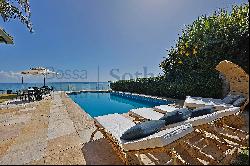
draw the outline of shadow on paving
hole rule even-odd
[[[85,158],[86,164],[87,165],[110,165],[108,164],[115,165],[125,165],[115,153],[112,147],[106,139],[102,138],[100,139],[86,143],[82,148],[82,151]]]
[[[118,156],[113,149],[111,144],[104,138],[100,138],[102,139],[95,140],[91,142],[86,143],[82,148],[82,152],[85,158],[86,164],[89,165],[125,165],[122,161]],[[137,165],[152,164],[165,164],[169,162],[171,163],[171,159],[167,154],[163,153],[148,153],[146,154],[140,154],[140,157],[138,157],[138,154],[134,154],[131,156],[130,154],[130,162]]]

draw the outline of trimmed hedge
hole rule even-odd
[[[123,91],[153,95],[183,99],[187,96],[196,96],[218,98],[222,97],[222,81],[219,77],[219,73],[215,69],[216,65],[221,61],[226,59],[240,65],[245,70],[249,73],[249,4],[245,4],[241,6],[234,5],[230,13],[222,9],[218,12],[214,12],[211,16],[201,16],[190,25],[186,26],[178,40],[175,46],[170,49],[167,57],[160,65],[164,72],[164,76],[152,78],[142,78],[134,80],[121,80],[110,84],[112,89],[118,91]]]
[[[221,91],[212,90],[214,89],[212,88],[220,89],[221,87],[221,81],[212,75],[209,79],[199,74],[199,75],[192,73],[195,74],[191,77],[187,77],[186,79],[182,79],[181,81],[174,81],[170,82],[165,76],[150,78],[141,78],[134,80],[122,80],[111,83],[111,89],[117,91],[129,92],[143,94],[158,96],[169,97],[167,98],[185,99],[186,95],[194,96],[211,97],[215,98],[221,95]]]

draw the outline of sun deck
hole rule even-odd
[[[91,142],[91,134],[95,131],[94,120],[83,110],[69,98],[65,92],[54,92],[52,96],[44,100],[23,105],[19,105],[0,110],[0,164],[124,164],[122,162],[106,139],[103,138],[102,134],[98,132]],[[225,146],[221,149],[218,149],[217,145],[208,138],[210,146],[205,146],[207,142],[198,136],[189,140],[190,142],[202,149],[203,153],[213,156],[216,160],[220,160],[225,152],[231,146]],[[171,158],[164,153],[157,152],[153,153],[138,154],[132,157],[133,162],[140,164],[161,164],[172,163]],[[176,150],[182,158],[192,164],[206,164],[206,162],[197,159],[187,152],[183,151],[180,147],[176,147]],[[131,118],[127,113],[122,115]]]

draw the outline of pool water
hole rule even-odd
[[[153,107],[158,105],[167,104],[171,103],[171,101],[162,100],[154,99],[150,99],[142,97],[132,98],[122,96],[112,93],[106,93],[94,92],[96,93],[90,92],[84,92],[86,93],[72,94],[69,95],[75,103],[76,103],[85,111],[91,116],[94,117],[110,114],[117,113],[125,113],[132,109],[144,107]]]

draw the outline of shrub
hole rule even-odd
[[[226,59],[240,65],[245,70],[249,73],[249,8],[249,4],[245,4],[241,6],[234,5],[232,8],[231,14],[221,8],[219,12],[214,12],[214,14],[208,17],[206,16],[201,16],[190,25],[187,25],[185,29],[182,32],[182,34],[177,41],[176,45],[169,50],[168,56],[160,65],[163,69],[166,74],[173,72],[178,74],[191,72],[193,70],[204,72],[211,70],[213,71],[216,65],[221,61]]]

